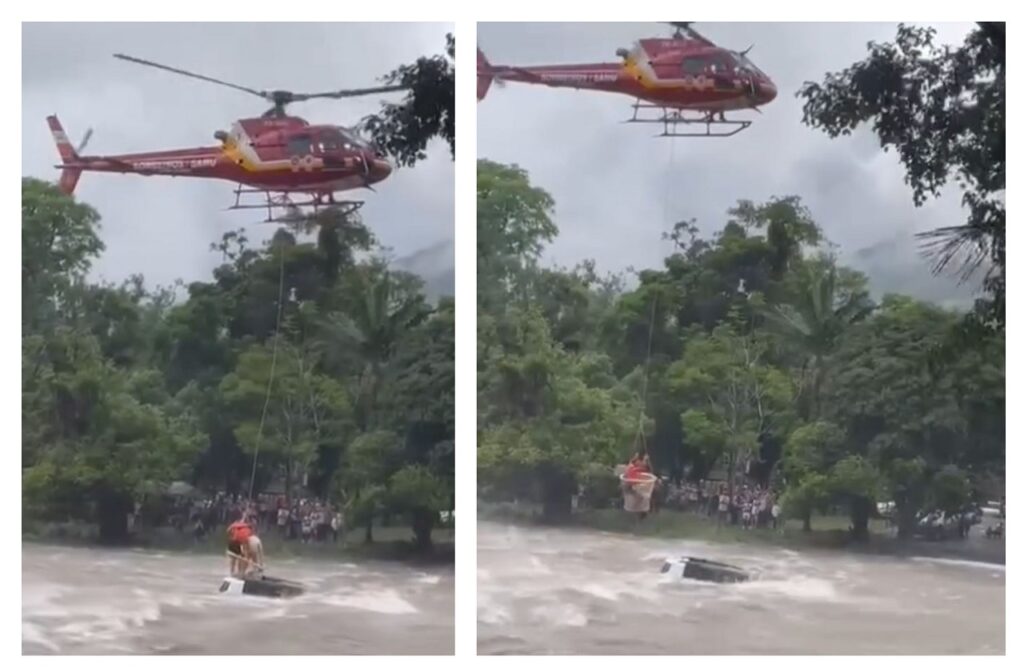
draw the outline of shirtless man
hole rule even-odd
[[[248,537],[247,543],[243,547],[244,552],[243,554],[249,562],[251,568],[256,570],[262,577],[264,564],[264,556],[262,544],[260,538],[254,533]]]

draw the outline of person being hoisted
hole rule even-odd
[[[654,476],[649,457],[645,448],[641,446],[637,450],[629,462],[622,476],[622,485],[624,501],[624,508],[628,511],[639,513],[641,519],[645,518],[650,508],[650,501],[654,485]]]
[[[630,460],[625,472],[625,480],[629,482],[634,482],[643,480],[643,476],[653,472],[648,454],[644,448],[639,448]]]

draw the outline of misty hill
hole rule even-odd
[[[868,275],[870,291],[878,300],[886,293],[901,293],[948,308],[969,309],[977,296],[983,272],[979,271],[969,282],[961,284],[955,272],[947,272],[937,276],[931,272],[932,262],[922,254],[919,241],[908,234],[885,239],[848,255],[844,262]]]
[[[877,300],[887,293],[904,294],[949,308],[969,309],[977,295],[982,273],[969,283],[959,284],[957,275],[949,273],[938,276],[932,274],[930,261],[921,254],[919,242],[908,234],[880,241],[844,256],[844,262],[868,275],[870,290]],[[447,239],[392,261],[393,268],[415,274],[423,279],[427,296],[432,302],[443,296],[454,296],[454,246],[452,240]]]
[[[454,249],[453,240],[447,239],[406,256],[395,259],[391,264],[396,269],[414,274],[423,279],[424,283],[424,290],[428,299],[432,301],[445,296],[454,296]]]

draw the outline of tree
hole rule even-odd
[[[95,210],[62,194],[55,185],[30,178],[23,178],[22,184],[22,333],[45,329],[59,320],[59,312],[66,307],[69,291],[84,280],[94,258],[103,251],[104,245],[96,233],[101,219]]]
[[[413,65],[404,65],[385,76],[382,80],[387,84],[399,84],[408,88],[409,92],[401,104],[385,103],[381,112],[366,118],[362,122],[377,145],[382,148],[401,165],[410,166],[426,158],[425,149],[430,139],[439,136],[448,143],[453,160],[455,151],[455,111],[454,107],[455,71],[453,63],[455,55],[455,40],[453,35],[448,34],[445,55],[419,58]]]
[[[490,349],[479,378],[480,439],[478,445],[478,467],[482,483],[528,484],[541,500],[545,518],[560,519],[568,515],[581,472],[595,461],[610,464],[627,457],[639,410],[634,399],[619,399],[611,391],[587,383],[594,378],[593,363],[568,353],[552,341],[546,322],[536,310],[513,308],[498,325],[499,342]]]
[[[373,515],[396,513],[409,517],[420,548],[428,548],[436,511],[453,507],[454,451],[454,302],[444,301],[434,310],[424,299],[419,278],[390,270],[381,258],[358,259],[376,243],[360,219],[329,210],[276,231],[264,245],[253,245],[244,231],[228,232],[214,248],[224,259],[209,281],[189,284],[185,301],[176,302],[175,288],[147,290],[140,275],[118,285],[90,283],[85,275],[102,246],[95,234],[99,216],[42,182],[23,182],[25,312],[23,316],[23,458],[26,514],[46,519],[80,518],[99,522],[103,541],[121,541],[127,536],[126,513],[177,478],[243,495],[258,492],[280,472],[290,497],[300,474],[309,488],[322,496],[333,491],[372,537]],[[357,426],[374,430],[353,439]]]
[[[265,346],[253,346],[241,354],[235,371],[224,377],[220,389],[235,418],[234,431],[239,442],[252,457],[284,468],[286,496],[290,499],[295,475],[307,472],[320,444],[326,441],[340,441],[344,438],[350,411],[349,401],[344,389],[337,381],[316,373],[315,364],[295,345],[285,342],[280,344],[277,353]]]
[[[799,93],[804,99],[804,122],[835,137],[852,133],[859,125],[870,122],[884,150],[895,149],[906,169],[906,178],[918,206],[937,193],[952,178],[963,192],[963,203],[969,214],[965,224],[936,230],[924,235],[935,257],[937,273],[956,263],[964,279],[988,264],[984,285],[990,297],[975,304],[974,325],[1002,329],[1005,323],[1005,23],[980,23],[959,48],[939,47],[934,44],[935,29],[900,25],[894,43],[869,43],[870,56],[839,73],[828,73],[822,84],[807,82]]]
[[[345,311],[333,313],[323,325],[322,336],[336,348],[339,344],[358,352],[358,360],[363,363],[358,386],[357,421],[363,431],[375,429],[379,420],[378,396],[384,369],[394,355],[397,345],[407,332],[426,320],[431,311],[421,292],[421,282],[410,276],[391,272],[380,265],[373,265],[353,275],[351,283],[343,288],[346,298],[341,301]]]
[[[422,550],[429,550],[431,546],[431,532],[438,518],[438,512],[448,506],[453,488],[450,482],[446,482],[423,465],[406,465],[391,476],[388,487],[388,497],[390,505],[396,511],[408,513],[411,517],[416,547]]]
[[[966,475],[955,466],[947,465],[940,470],[934,477],[930,497],[930,503],[933,508],[948,512],[958,512],[970,502],[970,482]]]
[[[339,498],[355,513],[355,522],[365,524],[365,541],[370,544],[373,540],[373,519],[386,502],[388,480],[401,467],[402,449],[400,438],[392,431],[375,431],[358,435],[348,447],[344,465],[336,486]]]
[[[693,333],[687,340],[682,357],[670,366],[667,373],[668,384],[686,410],[682,416],[683,427],[689,439],[711,454],[721,454],[726,460],[729,496],[732,502],[737,467],[744,464],[753,456],[762,435],[787,423],[787,409],[792,400],[792,386],[786,374],[766,361],[766,345],[757,332],[744,333],[731,324],[721,324],[709,334]]]
[[[519,293],[516,283],[522,280],[523,272],[534,265],[545,244],[557,235],[557,228],[550,218],[555,203],[548,193],[531,185],[527,173],[517,166],[507,166],[482,159],[477,162],[477,244],[478,284],[482,289],[478,294],[478,304],[482,312],[488,313],[502,305],[506,296]]]
[[[31,507],[56,513],[64,502],[79,500],[93,506],[103,542],[124,542],[127,538],[127,515],[138,497],[153,492],[184,474],[201,444],[193,416],[162,389],[162,377],[146,371],[122,372],[103,358],[95,338],[62,326],[48,337],[36,336],[24,341],[23,364],[31,367],[32,375],[23,380],[23,423],[32,429],[23,439],[23,458],[28,458],[23,473],[23,494]],[[83,516],[84,511],[64,511],[65,515]]]
[[[808,210],[797,196],[788,196],[783,198],[774,198],[764,204],[756,204],[748,200],[742,200],[728,212],[733,221],[739,223],[749,231],[765,230],[765,241],[772,250],[771,263],[772,280],[781,280],[793,262],[800,260],[803,246],[814,246],[822,242],[822,232]]]
[[[870,514],[874,511],[881,479],[879,473],[867,459],[858,455],[849,455],[841,460],[832,468],[828,484],[830,495],[843,501],[850,513],[852,521],[851,535],[854,540],[863,541],[868,539],[868,525]]]
[[[885,298],[875,315],[851,331],[835,355],[833,371],[824,388],[825,404],[834,420],[847,431],[851,453],[856,447],[880,474],[896,503],[900,536],[909,536],[920,509],[927,504],[936,475],[949,464],[982,472],[1001,469],[1006,441],[982,428],[998,421],[1003,395],[998,363],[1002,359],[993,349],[981,360],[978,349],[969,354],[962,366],[929,367],[929,354],[959,315],[906,297],[891,296]],[[986,421],[969,420],[975,408]],[[970,388],[974,400],[967,402],[962,392]]]
[[[820,421],[797,426],[790,434],[783,448],[782,471],[788,497],[785,503],[788,515],[801,517],[803,524],[803,531],[811,532],[811,519],[814,509],[824,505],[829,494],[828,476],[832,467],[843,458],[846,438],[841,428],[832,423]]]
[[[830,357],[849,328],[869,315],[873,308],[862,276],[843,277],[833,259],[826,258],[801,265],[796,277],[795,299],[793,303],[774,306],[760,312],[766,321],[779,335],[783,344],[797,353],[801,361],[801,389],[806,376],[808,391],[805,417],[816,420],[821,414],[821,386],[828,373]]]

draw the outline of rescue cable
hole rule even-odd
[[[266,417],[271,397],[276,370],[276,364],[283,312],[284,298],[284,245],[278,245],[278,253],[280,261],[279,280],[278,307],[272,352],[272,358],[265,399],[262,411],[255,444],[249,490],[249,501],[252,502],[260,446]]]

